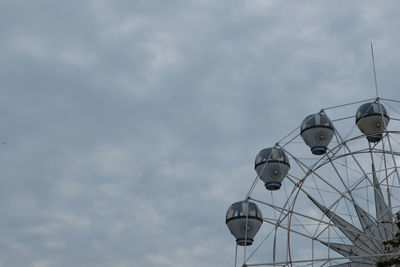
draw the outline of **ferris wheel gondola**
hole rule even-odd
[[[236,238],[236,241],[239,246],[247,246],[252,245],[255,236],[263,223],[263,219],[261,211],[255,203],[247,201],[240,201],[231,205],[228,210],[226,216],[226,223],[233,236]]]
[[[316,155],[321,155],[326,153],[328,145],[333,137],[334,133],[334,128],[332,123],[328,117],[322,109],[319,113],[310,115],[306,117],[303,121],[301,125],[301,136],[306,144],[310,147],[312,153]]]
[[[283,180],[286,176],[290,168],[289,160],[284,151],[275,146],[276,147],[267,148],[260,151],[257,156],[255,160],[255,169],[260,179],[264,181],[267,190],[276,190],[280,189]]]
[[[382,138],[382,134],[386,129],[390,119],[384,106],[379,103],[379,99],[374,102],[371,102],[364,104],[358,108],[356,116],[356,123],[361,132],[366,136],[369,142],[379,142]]]

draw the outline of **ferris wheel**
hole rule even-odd
[[[244,200],[232,204],[226,213],[226,223],[236,240],[235,265],[248,266],[375,266],[380,262],[400,257],[400,248],[384,246],[385,241],[394,239],[399,231],[397,226],[400,207],[400,100],[376,97],[372,99],[363,100],[331,107],[326,107],[315,113],[306,117],[296,128],[274,145],[259,152],[255,160],[255,170],[257,174]],[[263,182],[265,187],[260,186],[259,181]]]

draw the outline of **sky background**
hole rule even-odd
[[[0,266],[26,267],[69,266],[149,266],[182,267],[233,266],[234,240],[225,226],[225,213],[230,204],[244,198],[255,175],[253,164],[258,150],[270,146],[300,124],[304,117],[324,107],[375,97],[369,42],[374,44],[380,96],[399,99],[400,39],[400,1],[345,1],[196,0],[44,1],[0,0],[0,185]]]

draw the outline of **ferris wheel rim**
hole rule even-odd
[[[275,223],[273,253],[273,265],[283,263],[287,266],[293,266],[294,262],[301,262],[292,260],[290,237],[294,232],[291,228],[298,197],[306,181],[313,173],[310,169],[315,171],[325,166],[342,158],[366,154],[391,155],[396,158],[400,156],[399,150],[387,149],[380,149],[376,146],[380,141],[371,146],[369,139],[368,146],[357,150],[353,149],[346,153],[341,152],[341,148],[355,141],[366,138],[366,134],[361,134],[349,137],[348,133],[343,139],[338,132],[336,136],[337,129],[335,128],[335,135],[338,141],[332,148],[327,150],[326,154],[316,159],[314,163],[305,165],[306,172],[301,176],[302,178],[293,183],[293,188],[286,193],[287,198],[281,206],[283,209],[278,213],[278,217],[273,220],[263,219],[267,223],[271,224]],[[275,260],[276,239],[277,229],[284,225],[284,218],[288,218],[288,222],[289,229],[287,229],[288,244],[287,260],[279,262]],[[274,145],[287,153],[293,158],[297,158],[285,147],[301,135],[300,134],[290,137],[301,127],[298,127]],[[257,182],[259,177],[257,176],[252,185],[245,199],[254,201],[261,204],[268,204],[253,197],[253,190]],[[383,139],[395,136],[400,135],[400,131],[394,131],[384,130],[382,133]],[[391,99],[383,98],[376,98],[365,100],[337,106],[339,107],[375,100],[375,101],[384,100],[388,101]],[[246,252],[244,258],[244,266],[261,266],[269,264],[260,265],[247,263],[255,251],[246,259]],[[400,255],[400,251],[394,254],[370,254],[357,257],[369,257],[387,255]],[[350,257],[343,256],[334,258],[329,257],[323,259],[330,260],[340,259],[345,260]],[[346,120],[357,116],[348,116],[333,121]],[[382,172],[388,168],[379,168],[377,172]],[[272,232],[272,230],[260,244],[264,242]],[[278,144],[284,142],[285,139],[291,139],[282,145]],[[365,174],[372,175],[372,171],[367,171]],[[334,227],[338,226],[332,223],[328,226]],[[400,120],[392,117],[388,117],[392,120]],[[397,169],[399,165],[390,168]],[[326,109],[332,109],[337,107],[331,107]],[[312,261],[316,261],[313,255]],[[341,194],[339,200],[343,197]],[[400,102],[393,100],[395,102]]]
[[[308,169],[311,170],[307,172],[299,182],[295,185],[294,190],[296,190],[296,195],[292,202],[291,206],[287,213],[288,215],[287,237],[288,241],[288,249],[287,247],[288,260],[285,262],[281,262],[288,264],[292,267],[292,263],[297,262],[292,260],[290,240],[292,234],[299,234],[299,233],[291,229],[292,222],[292,218],[295,213],[294,211],[297,201],[296,201],[298,196],[302,191],[302,187],[308,178],[317,170],[325,165],[333,162],[343,157],[351,156],[359,154],[369,153],[380,154],[390,154],[400,156],[400,152],[384,150],[377,150],[371,149],[371,146],[368,148],[357,151],[350,151],[331,158],[328,153],[318,160]],[[338,145],[329,151],[339,150],[340,147],[349,142],[357,140],[365,137],[364,135],[361,135],[345,140],[337,144]],[[369,257],[389,255],[399,255],[399,252],[392,254],[372,254],[364,255],[364,257]],[[400,134],[400,131],[385,131],[385,135],[389,137],[389,134]],[[350,258],[345,256],[336,258],[337,259],[342,259],[346,260]],[[329,260],[334,260],[328,257],[322,259]],[[307,260],[302,261],[296,261],[299,262],[306,262]],[[279,228],[280,223],[276,224]],[[343,193],[340,198],[344,197]],[[314,261],[313,257],[310,261]],[[353,189],[347,192],[350,193]],[[325,161],[322,159],[326,157]],[[319,242],[321,240],[315,239]],[[307,196],[307,192],[302,192],[305,193]],[[357,205],[355,202],[352,204]],[[335,225],[335,227],[339,227]]]

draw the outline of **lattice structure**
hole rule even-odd
[[[396,225],[396,214],[400,209],[400,177],[399,173],[400,157],[400,101],[386,98],[374,98],[322,109],[320,112],[306,118],[300,126],[292,131],[276,144],[274,148],[284,152],[290,163],[290,169],[278,190],[268,190],[257,184],[260,179],[257,175],[244,199],[257,204],[262,212],[264,222],[251,247],[236,247],[235,266],[241,261],[241,252],[243,252],[243,266],[375,266],[378,262],[400,256],[400,249],[386,250],[382,242],[392,239],[399,230]],[[312,136],[305,138],[301,134],[310,128],[313,123],[307,123],[307,118],[312,118],[317,122],[324,120],[325,116],[331,120],[325,126],[333,131],[329,145],[312,141]],[[313,135],[322,140],[330,133],[312,129]],[[265,170],[256,170],[260,177]],[[266,185],[269,178],[262,177]]]

